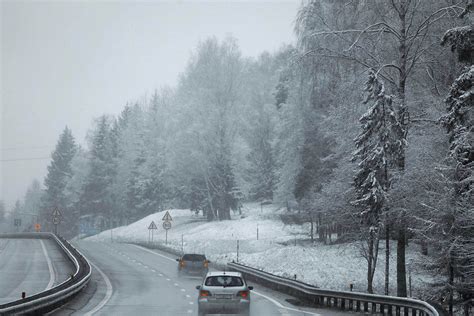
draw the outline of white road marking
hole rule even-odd
[[[155,252],[138,245],[132,245],[142,250],[158,256],[162,257],[171,261],[175,262],[175,260],[168,257]]]
[[[110,299],[112,295],[113,291],[112,285],[110,280],[103,271],[96,266],[96,265],[91,262],[89,263],[99,272],[106,283],[107,288],[105,297],[102,300],[96,307],[89,312],[84,315],[86,316],[90,316],[99,311]]]
[[[259,293],[255,291],[251,291],[255,294],[265,298],[274,304],[281,308],[288,310],[295,311],[310,315],[321,316],[321,314],[314,313],[288,307],[287,307],[283,305],[277,301],[263,294]],[[163,255],[150,250],[141,246],[137,245],[132,245],[142,250],[161,257],[174,262],[175,260]],[[191,302],[190,302],[191,305],[195,303]],[[160,276],[162,276],[161,273]]]
[[[189,298],[190,298],[190,295],[186,294],[186,297]]]
[[[163,274],[160,273],[159,276],[163,277]]]
[[[50,289],[53,285],[55,282],[55,274],[50,257],[49,256],[45,246],[43,240],[40,240],[41,245],[43,252],[44,255],[47,262],[48,268],[49,269],[50,279],[47,286],[46,285],[46,290]]]
[[[323,316],[320,314],[316,313],[302,310],[289,307],[287,307],[283,305],[274,299],[270,297],[256,291],[252,290],[251,292],[268,300],[274,304],[278,307],[282,309],[294,311],[310,315],[319,316]]]
[[[165,280],[170,281],[172,281],[168,278]]]
[[[192,313],[192,310],[189,310],[186,312],[191,313]]]
[[[181,289],[182,293],[183,292],[187,291],[185,289]]]
[[[179,286],[179,284],[175,283],[174,282],[174,286]]]
[[[153,272],[157,272],[156,271],[152,269],[151,271]]]
[[[190,305],[193,305],[195,303],[193,302],[189,302]]]

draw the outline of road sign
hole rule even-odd
[[[14,219],[14,226],[21,226],[21,219]]]
[[[58,208],[55,208],[53,211],[52,216],[55,217],[61,217],[62,215]]]
[[[155,223],[154,222],[153,220],[148,227],[149,230],[153,229],[157,229],[157,227]]]
[[[169,215],[169,211],[167,211],[162,219],[163,221],[168,222],[172,221],[172,218],[170,214]]]
[[[53,224],[55,225],[59,225],[61,221],[59,217],[54,216],[52,219]]]
[[[41,225],[38,223],[37,223],[34,225],[35,229],[36,232],[40,232],[41,230]]]
[[[170,229],[172,225],[171,222],[167,221],[164,221],[163,224],[163,228],[166,230]]]

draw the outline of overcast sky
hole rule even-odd
[[[237,38],[244,56],[257,56],[264,51],[275,51],[284,43],[294,43],[293,26],[299,1],[206,1],[123,1],[119,2],[103,1],[1,1],[1,118],[1,170],[0,197],[10,206],[25,193],[26,189],[35,178],[43,182],[50,155],[57,141],[59,135],[66,125],[71,128],[78,142],[84,144],[86,135],[93,119],[103,114],[118,114],[127,102],[136,100],[165,85],[175,86],[179,73],[183,71],[191,52],[199,41],[214,35],[221,40],[229,34]]]

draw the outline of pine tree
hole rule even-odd
[[[442,287],[441,291],[448,294],[449,315],[454,315],[454,306],[459,303],[463,305],[465,316],[470,315],[469,301],[474,299],[474,211],[474,117],[473,113],[474,103],[474,41],[473,43],[474,29],[472,24],[448,30],[443,37],[442,45],[450,44],[452,51],[457,51],[459,61],[467,64],[461,74],[454,82],[445,101],[448,113],[440,119],[449,134],[449,157],[453,167],[453,179],[454,187],[451,196],[453,206],[437,216],[436,225],[432,231],[436,238],[438,248],[437,265],[441,273],[447,276],[447,286]],[[472,0],[459,17],[466,17],[474,8]],[[456,291],[459,295],[457,300],[455,295]],[[442,232],[441,237],[438,232]]]
[[[357,199],[352,203],[362,209],[360,215],[364,224],[368,226],[368,248],[367,252],[368,268],[368,292],[373,293],[372,283],[377,260],[378,240],[378,235],[381,224],[381,215],[387,199],[387,192],[390,187],[391,177],[389,170],[395,165],[399,155],[403,153],[405,145],[403,137],[403,129],[397,118],[397,115],[393,107],[393,97],[386,94],[384,86],[374,71],[370,71],[366,87],[367,96],[364,103],[374,102],[368,110],[359,120],[362,126],[362,131],[355,140],[356,150],[353,155],[353,160],[360,160],[354,182]]]
[[[100,223],[101,229],[109,228],[112,224],[113,214],[111,191],[111,185],[114,174],[112,148],[110,134],[111,124],[108,117],[103,116],[98,119],[96,129],[93,131],[89,156],[89,173],[85,182],[83,193],[80,199],[81,207],[81,215],[92,214],[101,218]]]
[[[0,200],[0,223],[4,222],[5,220],[6,211],[4,201],[2,200]]]
[[[69,215],[68,202],[65,193],[65,188],[69,179],[72,175],[71,162],[77,150],[76,144],[70,129],[66,127],[60,136],[55,149],[52,154],[52,159],[50,164],[48,167],[48,172],[44,182],[45,188],[45,192],[42,201],[41,217],[43,230],[47,230],[52,228],[51,219],[51,214],[54,208],[58,208],[63,215],[63,219],[67,220]]]

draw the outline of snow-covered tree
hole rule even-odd
[[[83,192],[80,198],[81,208],[81,215],[85,215],[89,214],[103,217],[100,229],[104,229],[110,227],[113,216],[113,201],[110,193],[112,181],[115,171],[113,165],[113,155],[111,137],[111,119],[106,116],[102,116],[96,122],[96,126],[91,135],[90,143],[88,174],[85,180]]]
[[[62,213],[64,218],[68,216],[68,203],[65,192],[66,185],[72,175],[71,162],[76,152],[77,148],[75,141],[70,129],[66,127],[60,136],[55,149],[52,154],[52,159],[50,164],[48,167],[48,172],[44,182],[45,188],[45,192],[42,201],[41,219],[43,223],[42,227],[46,230],[51,227],[51,214],[54,208],[58,208]]]
[[[41,207],[41,201],[43,194],[39,180],[34,179],[28,188],[25,194],[23,202],[23,211],[29,218],[28,222],[32,224],[39,220],[39,218]],[[67,198],[66,196],[66,200],[68,200]]]
[[[377,259],[378,235],[381,224],[381,217],[387,198],[387,192],[390,188],[391,180],[390,169],[395,166],[399,155],[403,154],[405,145],[403,137],[404,133],[403,128],[397,118],[393,103],[393,97],[386,94],[384,85],[378,78],[374,71],[370,71],[365,90],[368,94],[364,103],[373,102],[368,110],[359,120],[362,126],[362,131],[355,139],[356,150],[353,155],[353,161],[359,161],[358,170],[355,177],[354,182],[357,197],[353,204],[361,209],[360,216],[368,228],[368,292],[373,293],[372,283]]]
[[[442,41],[443,45],[450,44],[452,51],[458,52],[458,60],[466,64],[460,76],[456,78],[445,101],[448,113],[442,117],[441,121],[447,130],[449,137],[449,160],[453,168],[452,176],[454,185],[451,201],[452,206],[443,211],[437,219],[434,234],[442,232],[442,235],[437,238],[437,244],[440,250],[437,257],[439,270],[448,278],[448,285],[441,290],[448,294],[449,314],[453,315],[455,305],[459,304],[464,305],[464,315],[469,315],[469,301],[474,298],[474,171],[474,51],[474,30],[472,24],[448,30],[445,34]],[[460,17],[469,19],[468,15],[474,8],[472,0],[461,14]]]

